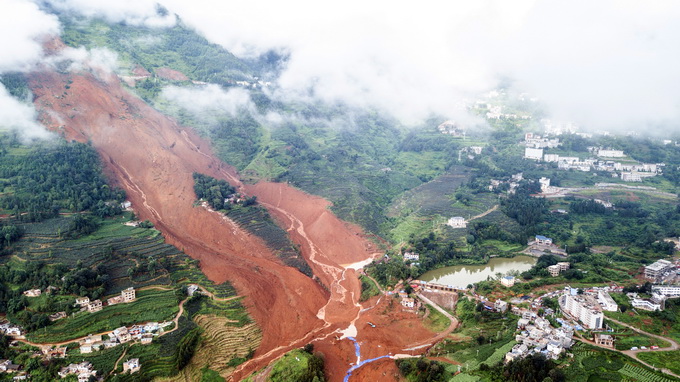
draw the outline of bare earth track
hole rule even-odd
[[[234,169],[216,159],[207,143],[190,130],[177,124],[122,88],[117,78],[81,73],[63,74],[47,70],[31,73],[29,81],[42,124],[68,139],[90,143],[99,152],[110,178],[125,189],[138,215],[153,222],[169,242],[199,261],[203,272],[214,282],[230,281],[245,298],[244,303],[262,330],[262,342],[253,359],[243,364],[231,377],[238,380],[266,366],[292,348],[314,341],[325,354],[330,380],[341,380],[350,363],[356,361],[352,344],[347,340],[341,340],[343,334],[354,336],[361,325],[360,284],[354,270],[373,256],[371,243],[365,239],[360,229],[340,220],[329,211],[327,201],[280,183],[261,183],[243,186]],[[194,205],[192,172],[200,172],[229,182],[257,198],[290,234],[294,242],[298,244],[319,281],[312,280],[293,268],[283,265],[262,242],[222,215]],[[394,333],[377,328],[372,330],[371,342],[363,345],[367,353],[376,354],[399,351],[405,343],[394,343]],[[417,319],[405,319],[418,335],[411,342],[425,342],[433,336]],[[392,343],[391,349],[386,349],[381,343]]]

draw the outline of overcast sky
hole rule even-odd
[[[502,76],[514,79],[517,88],[541,99],[555,118],[573,120],[592,129],[647,130],[650,125],[662,125],[680,130],[680,71],[676,67],[680,57],[680,1],[582,1],[490,1],[486,0],[420,2],[374,0],[369,2],[352,0],[340,2],[290,1],[158,0],[172,13],[167,16],[156,15],[156,2],[149,0],[50,0],[53,6],[91,16],[155,27],[167,27],[175,22],[173,12],[209,39],[242,57],[251,56],[273,49],[289,52],[291,60],[278,81],[286,96],[306,95],[311,87],[316,95],[328,100],[340,100],[357,105],[369,105],[387,110],[406,122],[414,122],[433,113],[455,116],[461,100],[491,89]],[[39,56],[33,39],[42,32],[54,32],[59,29],[48,15],[29,15],[35,10],[29,0],[0,0],[3,20],[0,27],[0,70],[24,66]]]

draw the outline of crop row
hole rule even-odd
[[[641,382],[645,382],[649,381],[654,382],[672,382],[668,379],[654,373],[650,371],[630,364],[626,364],[625,366],[618,371],[624,375],[635,379]]]

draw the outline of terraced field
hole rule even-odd
[[[210,314],[211,315],[198,315],[193,320],[204,330],[202,340],[191,363],[179,374],[167,381],[184,381],[188,380],[195,381],[201,380],[204,366],[209,364],[211,369],[217,372],[225,378],[258,347],[262,339],[262,335],[256,324],[252,323],[241,327],[235,326],[235,322],[227,318]]]
[[[264,208],[257,206],[233,209],[227,212],[227,216],[233,220],[240,226],[249,232],[263,239],[265,243],[285,264],[296,268],[306,275],[311,277],[312,273],[311,269],[300,253],[298,249],[292,242],[286,232],[275,223],[269,214]]]

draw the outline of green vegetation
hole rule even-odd
[[[361,294],[360,301],[365,301],[372,297],[380,294],[380,291],[378,287],[375,282],[366,276],[360,275],[359,278],[361,282],[362,289],[361,290]]]
[[[0,191],[3,195],[0,199],[0,208],[22,221],[36,221],[55,216],[62,210],[75,211],[89,210],[93,214],[100,217],[111,216],[120,213],[120,204],[125,198],[123,190],[109,188],[102,173],[98,155],[94,149],[84,144],[76,143],[57,142],[37,143],[15,156],[17,144],[6,140],[0,140]]]
[[[275,363],[269,376],[268,381],[275,382],[300,381],[301,382],[320,382],[325,381],[323,370],[324,361],[321,356],[305,350],[297,349],[287,353]]]
[[[62,14],[60,18],[63,29],[61,35],[63,42],[72,47],[79,47],[83,46],[88,48],[105,47],[116,51],[131,70],[138,65],[151,72],[161,68],[169,68],[179,71],[192,80],[202,81],[226,85],[233,85],[235,80],[251,79],[251,70],[248,65],[218,45],[210,43],[203,37],[187,27],[181,21],[173,28],[152,28],[121,23],[110,24],[100,20],[76,20]],[[150,95],[161,89],[149,84]]]
[[[450,326],[450,320],[444,315],[436,309],[430,305],[426,305],[429,310],[429,314],[427,319],[425,323],[433,332],[439,332],[443,331]]]
[[[226,380],[219,375],[220,374],[215,371],[210,369],[206,366],[202,371],[201,380],[200,382],[226,382]]]
[[[661,352],[657,351],[651,352],[644,352],[638,353],[638,357],[642,360],[658,368],[663,368],[668,369],[672,372],[676,374],[680,374],[680,349],[675,351],[671,351]]]
[[[408,358],[395,361],[401,373],[408,381],[419,382],[429,382],[448,381],[453,375],[446,369],[445,365],[437,361],[429,360],[425,358],[420,358],[416,359],[412,358]]]

